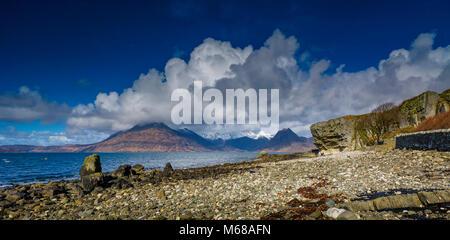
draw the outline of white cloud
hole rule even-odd
[[[194,80],[199,80],[203,82],[205,86],[213,86],[217,80],[226,77],[233,77],[234,73],[230,70],[230,66],[234,64],[242,64],[252,51],[252,47],[249,46],[243,49],[237,48],[233,48],[229,42],[223,42],[208,38],[202,44],[195,48],[191,54],[190,60],[187,64],[184,60],[177,58],[173,58],[168,61],[165,67],[165,74],[160,72],[155,69],[151,69],[147,74],[143,74],[134,82],[132,87],[124,90],[120,95],[116,92],[107,93],[99,93],[94,103],[86,105],[79,105],[74,108],[72,112],[72,116],[68,119],[67,123],[70,128],[102,131],[111,133],[117,131],[128,129],[138,124],[159,121],[170,122],[170,111],[172,104],[170,100],[170,95],[175,88],[188,88]]]
[[[287,37],[277,29],[263,46],[254,50],[251,45],[243,49],[235,48],[229,43],[208,38],[192,51],[189,62],[174,57],[168,61],[163,73],[153,69],[139,77],[130,89],[126,89],[120,94],[116,92],[98,94],[94,103],[75,107],[68,121],[68,126],[73,129],[92,130],[110,133],[115,131],[127,129],[137,124],[158,121],[170,122],[170,92],[177,88],[189,88],[194,80],[201,80],[204,86],[216,87],[220,89],[231,88],[280,88],[280,117],[281,127],[290,127],[299,134],[309,136],[309,124],[348,114],[358,114],[368,112],[377,105],[389,101],[397,103],[427,90],[442,91],[450,87],[450,46],[433,48],[435,34],[431,33],[420,34],[412,43],[408,49],[393,50],[387,58],[380,61],[378,65],[358,72],[346,72],[344,63],[334,71],[330,71],[331,62],[325,59],[314,62],[305,69],[300,68],[296,59],[311,59],[310,52],[298,53],[299,44],[295,36]],[[215,136],[217,131],[224,131],[220,134],[234,136],[251,131],[259,132],[250,126],[239,125],[234,127],[214,126],[192,126],[204,136]]]
[[[64,120],[70,112],[70,108],[64,104],[59,104],[55,102],[48,102],[47,100],[43,99],[39,92],[30,90],[28,87],[24,86],[20,88],[18,93],[14,94],[6,94],[0,96],[0,121],[23,122],[31,122],[37,120],[41,120],[43,124],[48,124]]]

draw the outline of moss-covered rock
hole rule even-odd
[[[96,173],[101,173],[102,171],[100,159],[100,157],[98,154],[94,154],[85,158],[84,162],[80,170],[79,171],[80,176],[84,176]]]
[[[105,184],[106,180],[105,181],[105,176],[102,172],[100,157],[98,154],[94,154],[87,157],[86,157],[80,170],[79,171],[80,176],[81,180],[81,185],[83,189],[85,192],[89,192],[93,190],[96,186],[100,186]]]

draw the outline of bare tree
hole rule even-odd
[[[360,145],[372,145],[380,143],[382,135],[388,132],[392,126],[398,119],[398,114],[397,109],[393,103],[389,102],[380,105],[371,111],[371,113],[365,116],[358,120],[355,124],[355,138],[359,141]]]

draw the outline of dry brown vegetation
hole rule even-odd
[[[414,131],[416,132],[421,131],[435,130],[440,129],[445,129],[450,128],[450,110],[446,112],[440,113],[432,117],[430,117],[424,120],[416,127]]]
[[[354,139],[362,146],[368,146],[378,144],[382,140],[382,136],[390,131],[393,126],[398,120],[398,108],[392,103],[385,103],[372,110],[372,112],[357,120],[354,127],[355,133]]]

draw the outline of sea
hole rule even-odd
[[[4,188],[31,183],[46,183],[52,181],[79,179],[78,172],[85,158],[93,153],[0,153],[0,188]],[[258,153],[254,152],[148,152],[146,153],[99,153],[101,159],[102,171],[107,173],[116,170],[120,165],[127,164],[131,165],[142,164],[147,170],[162,169],[169,161],[174,169],[181,169],[192,168],[216,165],[220,164],[254,160]]]

